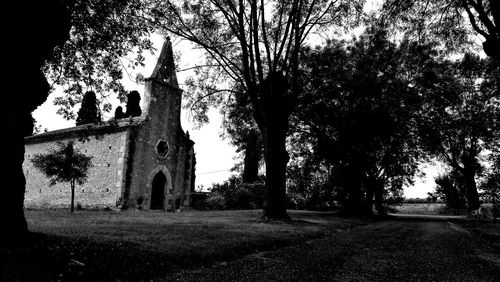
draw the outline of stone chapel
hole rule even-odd
[[[161,53],[151,76],[145,80],[145,87],[142,102],[142,116],[108,121],[100,124],[89,124],[53,131],[31,136],[25,138],[25,159],[23,165],[26,181],[25,207],[67,207],[70,203],[70,188],[68,183],[60,183],[49,187],[49,179],[32,165],[30,160],[36,153],[47,153],[49,149],[56,147],[58,142],[74,141],[76,147],[83,153],[92,157],[93,166],[90,170],[88,180],[84,185],[75,187],[75,205],[84,208],[119,208],[123,209],[132,208],[147,210],[172,210],[176,198],[180,198],[183,206],[190,206],[190,195],[194,192],[195,164],[194,143],[182,129],[180,119],[182,92],[178,85],[171,42],[168,38],[163,45]]]

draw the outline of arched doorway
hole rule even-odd
[[[155,176],[152,183],[151,202],[150,209],[153,210],[163,210],[164,208],[165,188],[167,181],[166,177],[160,170]]]

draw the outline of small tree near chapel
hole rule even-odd
[[[91,159],[92,157],[87,156],[74,147],[74,141],[70,141],[66,144],[58,141],[58,148],[52,149],[46,154],[36,154],[31,160],[34,166],[48,177],[50,178],[50,186],[63,182],[70,183],[71,187],[71,212],[74,213],[74,202],[75,184],[82,185],[87,181],[89,168],[93,166]]]

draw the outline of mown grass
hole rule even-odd
[[[15,248],[3,248],[0,254],[0,263],[2,270],[0,280],[148,280],[157,277],[164,277],[180,269],[193,268],[211,265],[215,262],[227,261],[249,254],[295,244],[324,236],[339,229],[347,229],[366,222],[359,219],[340,218],[328,213],[320,213],[292,211],[290,214],[294,220],[290,223],[266,223],[259,220],[260,211],[209,211],[205,212],[189,211],[178,214],[174,213],[137,211],[117,212],[78,211],[74,214],[60,210],[47,210],[43,211],[27,211],[26,215],[31,231],[40,234],[33,237],[31,244]]]

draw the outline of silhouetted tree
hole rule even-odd
[[[425,111],[422,112],[422,121],[420,135],[427,151],[438,157],[451,168],[454,173],[450,176],[459,177],[453,181],[463,186],[462,190],[467,201],[468,210],[476,210],[479,206],[479,200],[476,179],[481,173],[483,167],[479,159],[481,154],[487,151],[496,151],[498,147],[497,140],[500,127],[498,123],[499,117],[497,102],[496,79],[498,67],[490,60],[484,60],[473,54],[466,54],[460,61],[445,61],[436,65],[429,72],[426,77],[430,92],[426,99]]]
[[[220,109],[221,114],[226,118],[223,121],[224,133],[222,137],[229,137],[231,142],[237,149],[236,151],[242,155],[242,163],[237,164],[235,168],[240,170],[243,183],[253,183],[260,179],[258,174],[260,165],[263,158],[263,149],[262,138],[258,128],[251,116],[252,112],[248,95],[241,94],[236,97],[231,97],[225,102],[225,106]]]
[[[4,133],[0,139],[0,148],[2,157],[0,162],[1,196],[3,200],[0,206],[0,221],[2,225],[2,235],[0,241],[23,238],[23,234],[27,234],[27,225],[24,215],[25,180],[22,166],[24,158],[24,137],[30,135],[33,130],[33,120],[30,113],[46,100],[50,87],[41,69],[45,60],[50,57],[54,48],[65,41],[69,37],[70,23],[70,17],[62,1],[50,0],[46,1],[35,1],[28,3],[20,1],[9,1],[2,4],[0,23],[2,37],[11,43],[2,45],[6,56],[2,59],[0,71],[0,80],[3,88],[2,95],[2,102],[4,106],[0,112],[0,131]],[[29,30],[30,36],[26,36],[26,30]]]
[[[463,182],[460,180],[464,178],[460,175],[460,171],[455,170],[451,169],[451,170],[442,175],[438,175],[434,180],[436,184],[434,195],[442,199],[446,204],[448,208],[453,210],[458,213],[462,209],[466,208],[466,200]]]
[[[2,186],[2,197],[6,199],[0,207],[0,220],[5,228],[2,237],[19,238],[28,231],[23,208],[25,189],[25,180],[22,168],[24,157],[24,142],[23,137],[29,135],[33,129],[31,112],[45,101],[51,88],[42,70],[47,74],[52,83],[65,85],[67,96],[55,102],[65,101],[62,105],[62,112],[68,118],[75,118],[70,110],[78,102],[85,88],[81,80],[89,78],[93,83],[91,88],[103,93],[98,85],[103,85],[108,89],[121,90],[116,78],[121,77],[121,65],[119,58],[138,45],[141,50],[148,49],[151,45],[145,31],[150,25],[138,24],[139,19],[130,20],[132,14],[137,13],[136,5],[132,8],[132,1],[47,0],[30,2],[10,1],[3,4],[1,22],[2,36],[9,39],[12,44],[4,44],[4,50],[7,55],[2,61],[0,78],[4,87],[3,103],[10,105],[0,112],[1,132],[9,132],[1,140],[2,156],[0,175],[6,185]],[[144,59],[139,53],[136,59],[140,65]],[[30,37],[25,34],[27,26],[30,31]],[[123,12],[130,9],[131,13]]]
[[[97,123],[101,122],[101,117],[100,112],[97,105],[96,95],[93,91],[89,91],[84,94],[81,104],[81,106],[77,114],[76,125],[88,124],[93,123]]]
[[[140,107],[140,96],[139,92],[134,90],[128,93],[127,97],[126,112],[124,116],[125,118],[132,117],[136,117],[141,115],[142,111]]]
[[[359,39],[352,42],[340,42],[332,41],[322,48],[306,50],[304,65],[305,89],[299,99],[299,107],[296,112],[292,138],[294,148],[300,152],[296,157],[298,161],[297,166],[309,170],[306,176],[312,179],[324,179],[320,187],[325,184],[335,187],[335,196],[346,212],[358,214],[371,213],[374,202],[379,214],[384,212],[382,204],[387,194],[399,194],[405,183],[411,183],[418,166],[418,162],[424,155],[418,144],[417,127],[421,106],[421,100],[417,92],[410,86],[415,83],[412,72],[416,71],[418,64],[407,59],[420,56],[405,45],[399,46],[389,40],[385,29],[373,25]],[[315,176],[319,173],[328,174],[322,178]],[[323,189],[327,199],[332,194]],[[300,184],[307,187],[308,182]]]
[[[71,212],[74,213],[74,204],[75,184],[82,185],[87,181],[89,168],[93,166],[91,161],[92,157],[89,157],[83,154],[73,146],[75,142],[71,141],[66,144],[59,142],[58,145],[59,149],[52,149],[46,154],[36,154],[31,160],[34,166],[47,176],[50,178],[50,186],[63,182],[70,183],[71,191]]]
[[[115,110],[114,119],[116,120],[124,118],[124,114],[123,109],[121,106],[118,106]]]
[[[346,25],[355,8],[361,9],[361,1],[330,1],[326,0],[314,1],[297,0],[287,1],[226,1],[217,0],[205,2],[185,2],[181,4],[174,1],[150,1],[145,13],[150,18],[153,25],[172,34],[192,42],[204,50],[207,58],[206,66],[210,66],[210,79],[198,84],[200,96],[208,96],[227,91],[219,88],[223,81],[228,81],[249,96],[253,117],[262,136],[266,171],[266,185],[263,217],[271,219],[289,219],[286,209],[286,166],[289,159],[286,144],[290,116],[294,110],[296,98],[300,91],[299,76],[300,51],[311,31],[328,25],[339,24]]]

